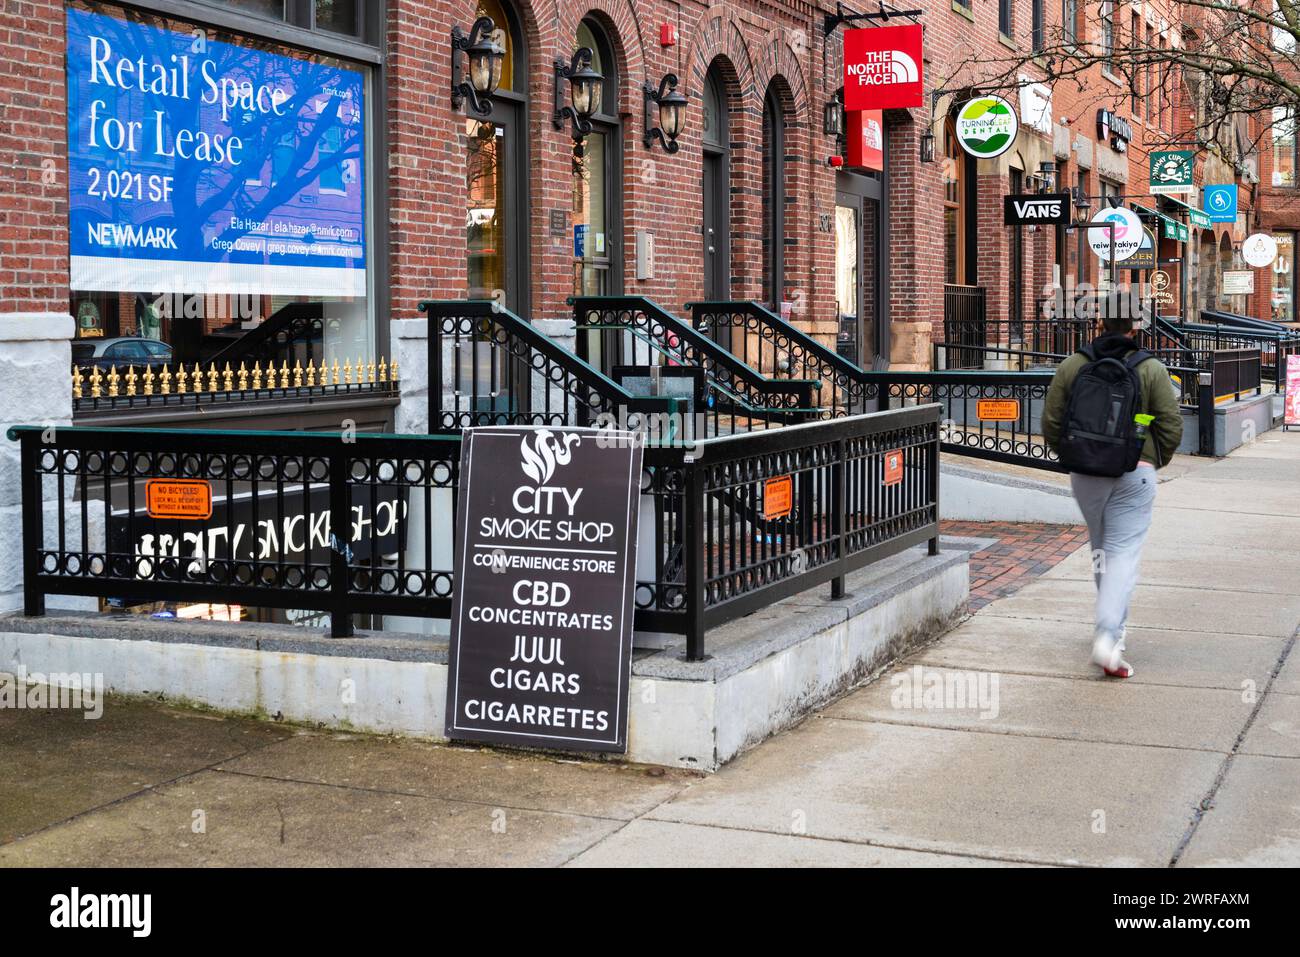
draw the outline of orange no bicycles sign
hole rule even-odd
[[[210,518],[212,513],[212,495],[210,483],[204,480],[184,480],[150,479],[145,484],[146,511],[151,518],[202,520]]]
[[[1014,421],[1020,418],[1020,403],[1018,399],[995,399],[991,400],[977,400],[977,418],[982,421]]]
[[[792,513],[792,476],[787,475],[767,480],[763,487],[763,516],[765,520],[769,520],[786,517]]]
[[[902,483],[904,472],[904,454],[901,448],[884,453],[883,486],[890,486]]]

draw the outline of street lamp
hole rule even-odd
[[[843,135],[843,104],[837,99],[833,99],[825,103],[823,110],[823,129],[824,135],[837,138]]]
[[[643,85],[644,103],[644,142],[647,148],[652,148],[654,140],[658,139],[667,153],[676,153],[680,147],[676,140],[684,127],[685,113],[688,102],[687,97],[678,90],[678,76],[669,72],[662,79],[657,90],[650,84]],[[654,124],[651,105],[658,104],[658,123]]]
[[[920,153],[919,158],[921,163],[933,163],[935,160],[935,137],[933,131],[928,129],[920,136]]]
[[[1039,169],[1040,187],[1040,192],[1047,193],[1054,192],[1057,167],[1056,163],[1052,161],[1043,161],[1040,165]]]
[[[570,63],[566,67],[565,60],[558,58],[554,61],[554,101],[553,124],[556,129],[562,129],[566,116],[572,120],[571,136],[579,144],[592,129],[590,117],[600,110],[603,76],[592,68],[593,52],[589,47],[580,47],[573,55]],[[568,80],[572,106],[565,105],[562,80]]]
[[[459,110],[464,101],[468,100],[474,112],[481,116],[488,116],[492,110],[491,96],[499,87],[505,50],[494,38],[496,26],[491,17],[483,16],[476,19],[468,35],[458,27],[453,27],[451,34],[452,86],[452,105]],[[467,81],[462,71],[462,53],[468,59],[469,76]]]

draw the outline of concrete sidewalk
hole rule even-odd
[[[323,732],[115,699],[96,722],[71,712],[0,711],[0,747],[9,773],[0,778],[0,865],[339,864],[738,865],[1111,865],[1300,864],[1300,663],[1290,654],[1300,615],[1300,434],[1272,432],[1223,461],[1188,469],[1161,487],[1129,633],[1129,655],[1138,672],[1128,681],[1103,680],[1087,662],[1093,590],[1086,547],[1010,597],[996,600],[910,660],[710,776]],[[925,689],[942,680],[984,693],[976,703],[927,699]]]

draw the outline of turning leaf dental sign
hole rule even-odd
[[[1011,148],[1018,134],[1019,124],[1015,109],[1001,97],[990,95],[973,98],[964,104],[958,114],[954,125],[958,142],[966,152],[978,158],[994,158]]]
[[[71,288],[123,291],[341,296],[365,296],[364,121],[365,74],[356,70],[206,38],[201,31],[188,33],[71,7],[66,12]]]
[[[922,70],[923,30],[920,24],[847,30],[844,37],[844,102],[846,111],[920,107],[925,99]]]
[[[485,427],[464,431],[455,552],[446,729],[448,738],[575,750],[626,752],[638,504],[643,449],[631,434],[576,428]]]

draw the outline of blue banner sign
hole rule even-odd
[[[1228,223],[1236,223],[1238,208],[1238,190],[1236,184],[1215,184],[1204,186],[1203,200],[1202,205],[1211,222]]]
[[[67,11],[67,38],[71,284],[73,289],[151,292],[230,293],[353,297],[366,295],[364,74],[360,71],[208,39],[199,31],[188,34],[69,7]]]

